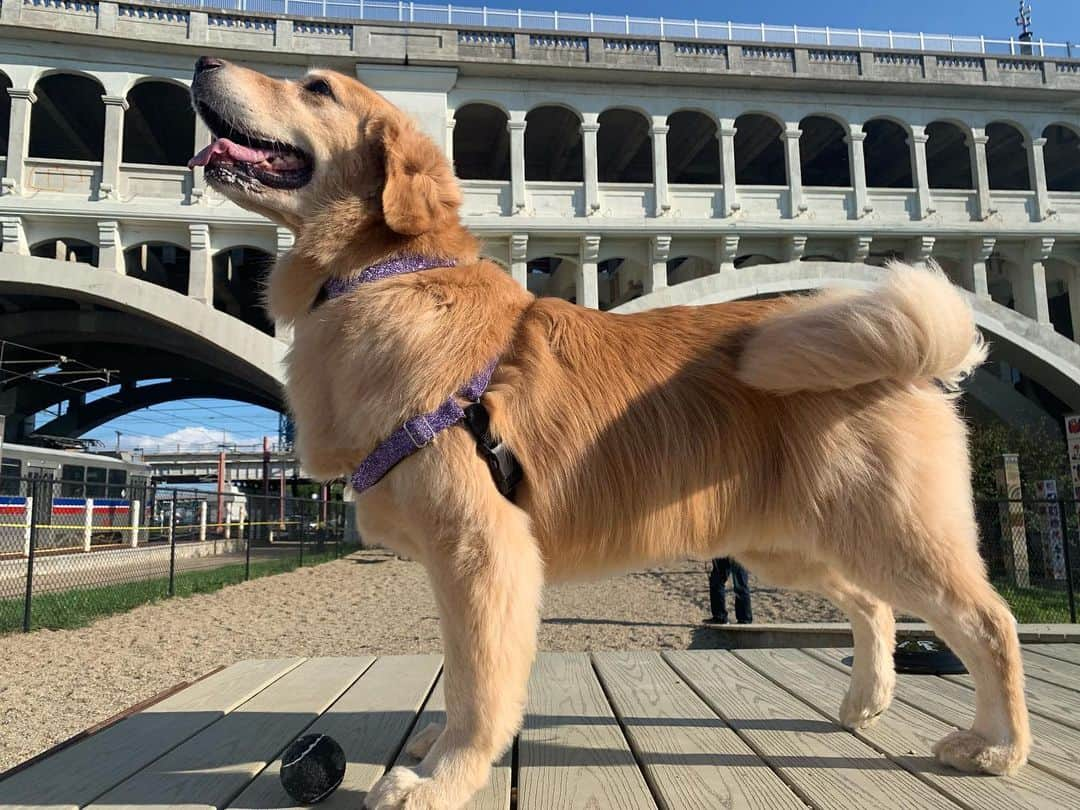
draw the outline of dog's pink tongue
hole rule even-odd
[[[237,162],[254,163],[272,158],[275,153],[271,149],[252,148],[240,145],[226,138],[218,138],[213,143],[206,147],[188,161],[188,167],[206,166],[215,155],[223,154]]]

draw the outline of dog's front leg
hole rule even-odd
[[[371,810],[458,810],[488,779],[491,763],[510,745],[522,719],[529,673],[535,651],[542,573],[540,556],[524,515],[504,501],[488,530],[474,530],[461,539],[436,542],[425,562],[439,604],[445,652],[444,683],[447,708],[447,725],[416,768],[394,767],[370,791],[364,805]]]

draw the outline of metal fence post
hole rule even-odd
[[[1063,502],[1059,498],[1057,505],[1063,530],[1063,547],[1066,578],[1066,586],[1070,620],[1072,624],[1077,624],[1077,612],[1075,599],[1073,571],[1070,552],[1070,538],[1065,519],[1066,513]],[[1073,503],[1074,513],[1077,507]],[[1080,533],[1080,526],[1077,531]]]
[[[250,514],[247,524],[247,529],[245,545],[245,572],[244,577],[245,581],[250,580],[250,571],[251,545],[254,532],[254,525],[255,521],[250,519]]]
[[[23,625],[24,632],[29,632],[31,628],[33,577],[35,554],[37,539],[37,523],[32,506],[27,513],[30,528],[24,608]],[[30,485],[31,499],[28,503],[38,502],[38,491],[39,479],[34,479]]]
[[[303,567],[304,549],[305,527],[306,519],[303,500],[302,502],[301,500],[299,508],[299,567]]]
[[[169,535],[170,549],[169,568],[168,595],[171,597],[175,595],[175,550],[176,544],[175,533],[175,529],[177,502],[177,494],[174,489],[172,496],[169,521]]]

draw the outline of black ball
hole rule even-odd
[[[314,804],[328,797],[342,782],[346,767],[345,752],[334,739],[324,734],[308,734],[297,739],[284,751],[280,773],[281,783],[290,797],[303,804]]]

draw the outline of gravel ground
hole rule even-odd
[[[259,657],[413,653],[440,650],[436,609],[421,566],[380,551],[363,551],[339,561],[232,586],[217,592],[147,605],[76,630],[35,632],[0,637],[0,772],[95,723],[180,682],[191,680],[222,664]],[[564,651],[711,647],[713,634],[699,623],[709,613],[706,564],[688,562],[594,582],[560,585],[546,590],[540,649]],[[843,617],[824,600],[808,594],[762,588],[753,594],[755,621],[837,621]]]

